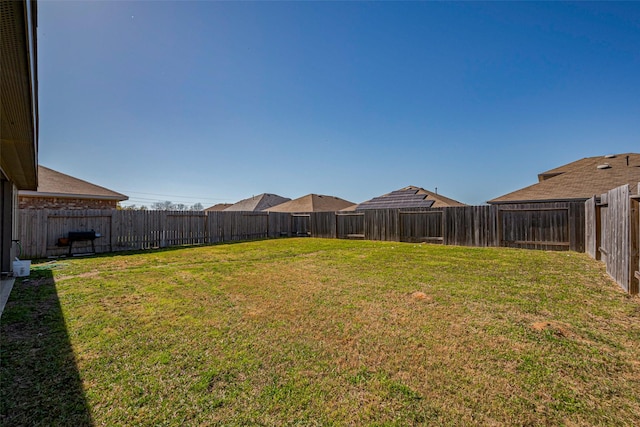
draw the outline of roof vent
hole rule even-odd
[[[607,154],[609,155],[605,155],[604,158],[607,159],[615,158],[617,156],[614,154]]]
[[[599,165],[598,164],[597,169],[603,170],[601,169],[608,169],[612,167],[607,163]]]

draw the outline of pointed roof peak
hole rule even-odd
[[[59,197],[89,199],[95,199],[114,200],[121,201],[128,200],[128,196],[78,178],[62,173],[38,164],[38,186],[36,191],[20,191],[18,195],[30,197]]]
[[[224,209],[224,211],[264,211],[272,207],[292,199],[269,193],[262,193],[240,201]]]
[[[354,203],[334,196],[311,193],[293,200],[281,204],[268,209],[271,212],[288,212],[293,213],[316,212],[335,212],[354,205]]]
[[[412,208],[423,208],[453,206],[464,206],[464,204],[455,200],[413,185],[410,185],[380,196],[375,197],[356,206],[354,210],[381,209]]]

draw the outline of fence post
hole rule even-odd
[[[109,251],[113,253],[113,245],[114,227],[114,222],[113,217],[114,219],[114,214],[115,213],[111,212],[109,226]]]
[[[452,208],[448,207],[443,207],[442,210],[441,221],[442,239],[442,244],[444,245],[448,245],[449,234],[447,225],[448,221],[448,210]]]
[[[497,247],[502,247],[503,245],[503,234],[502,219],[502,215],[500,207],[498,206],[496,213],[497,235]]]
[[[38,217],[38,221],[44,223],[41,236],[39,236],[38,240],[39,252],[39,256],[46,257],[47,255],[47,238],[49,231],[49,209],[44,210],[40,211]]]
[[[167,220],[167,216],[165,211],[163,211],[158,213],[160,213],[160,215],[161,235],[160,246],[162,248],[166,247],[166,236]]]
[[[629,276],[630,280],[629,287],[629,293],[633,295],[638,294],[640,290],[640,273],[635,269],[638,269],[640,264],[639,247],[640,214],[639,215],[640,200],[637,198],[631,198],[630,215],[630,224],[629,229],[630,233],[629,244],[629,254],[630,258],[629,263]]]
[[[594,218],[595,222],[595,237],[594,235],[595,243],[595,260],[602,260],[602,254],[600,250],[602,243],[602,206],[596,203],[595,206]]]
[[[640,252],[640,247],[639,249],[640,241],[640,214],[637,215],[636,225],[637,229],[636,230],[636,236],[635,240],[636,244],[636,253]],[[638,183],[636,194],[636,208],[640,210],[640,183]],[[640,255],[638,255],[639,258],[637,264],[638,271],[635,271],[633,276],[636,280],[640,282]]]

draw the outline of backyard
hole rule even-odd
[[[270,240],[68,259],[34,263],[30,279],[17,282],[1,320],[0,425],[27,425],[451,425],[638,425],[640,421],[640,298],[627,296],[606,274],[602,265],[581,253],[492,248],[468,248],[438,245],[303,238]]]

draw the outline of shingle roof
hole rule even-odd
[[[361,203],[352,208],[348,208],[344,210],[356,210],[398,208],[421,208],[457,206],[464,206],[464,204],[455,200],[415,186],[408,186],[403,188]]]
[[[333,196],[313,194],[310,194],[284,203],[283,203],[268,209],[266,211],[275,212],[288,212],[292,213],[313,212],[336,212],[355,204],[349,201]]]
[[[214,205],[204,209],[205,212],[220,211],[221,211],[233,205],[230,203],[220,203],[215,205]]]
[[[38,168],[38,184],[37,191],[19,191],[19,196],[34,197],[63,197],[70,198],[91,199],[114,200],[123,201],[129,198],[125,195],[88,182],[39,165]]]
[[[600,195],[614,188],[627,184],[631,185],[631,190],[635,195],[640,179],[640,153],[627,153],[611,156],[601,156],[584,158],[537,175],[540,182],[493,199],[487,202],[491,204],[522,202],[533,202],[571,200],[585,200],[595,195]]]
[[[245,211],[249,212],[254,211],[263,211],[269,208],[288,201],[292,199],[273,194],[263,193],[240,201],[223,210],[226,211]]]

